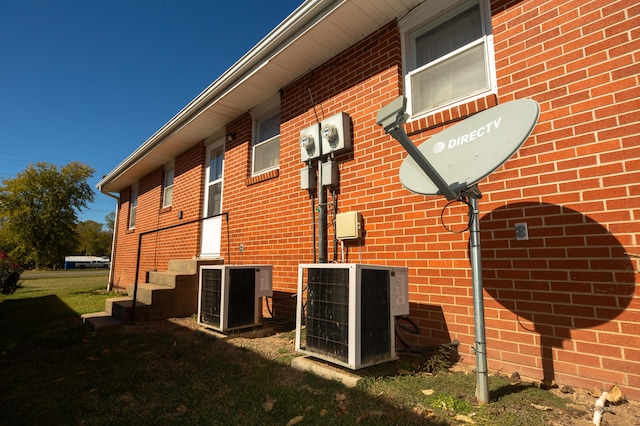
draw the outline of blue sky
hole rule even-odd
[[[79,216],[81,220],[92,220],[103,223],[105,215],[115,210],[115,200],[96,191],[95,184],[168,121],[299,6],[303,0],[247,0],[241,1],[193,0],[0,0],[0,143],[0,179],[12,178],[30,164],[40,161],[61,165],[77,160],[97,170],[89,182],[96,192],[95,202]]]

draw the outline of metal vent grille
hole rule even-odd
[[[217,327],[221,327],[221,306],[222,284],[222,269],[207,269],[202,270],[200,318],[201,323]]]
[[[228,314],[228,328],[240,327],[253,324],[255,320],[256,299],[255,294],[255,269],[245,269],[229,269],[229,281],[228,289],[229,293]]]
[[[362,268],[361,273],[361,363],[365,364],[387,358],[391,356],[390,342],[391,338],[389,276],[389,270],[369,269]]]
[[[329,269],[313,268],[308,270],[307,289],[306,343],[307,349],[320,354],[325,354],[344,362],[348,362],[349,328],[349,272],[347,268],[341,269],[333,268]]]

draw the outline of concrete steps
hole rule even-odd
[[[147,283],[137,285],[135,311],[133,321],[146,321],[177,317],[187,317],[197,313],[198,289],[198,273],[200,265],[207,264],[223,264],[223,259],[195,260],[171,260],[168,265],[169,271],[149,271]],[[105,311],[82,315],[83,322],[89,323],[96,330],[110,328],[131,322],[133,309],[133,297],[135,289],[135,285],[128,285],[128,296],[107,299],[105,305]]]

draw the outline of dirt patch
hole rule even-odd
[[[592,424],[594,404],[600,393],[576,388],[558,386],[548,391],[566,400],[568,412],[548,412],[549,426],[584,426]],[[300,355],[295,352],[295,333],[288,331],[286,332],[276,332],[269,336],[257,338],[235,337],[226,338],[226,342],[234,346],[251,350],[260,354],[266,359],[289,364],[292,358]],[[608,406],[601,422],[601,426],[640,426],[640,403],[623,399],[621,403]],[[202,330],[194,318],[170,319],[170,322],[186,329],[197,330]],[[457,362],[450,370],[454,372],[465,374],[473,374],[473,366]],[[283,377],[282,380],[289,380],[294,384],[299,380],[296,374],[291,377]]]

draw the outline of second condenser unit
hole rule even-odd
[[[200,267],[199,282],[198,323],[205,326],[223,332],[260,325],[262,321],[262,310],[261,297],[272,296],[272,265],[204,265]]]
[[[335,264],[299,264],[297,303],[296,339],[296,350],[333,363],[353,369],[357,369],[392,360],[397,358],[395,347],[395,316],[409,315],[408,292],[408,269],[404,267],[395,267],[359,264],[339,263]]]

